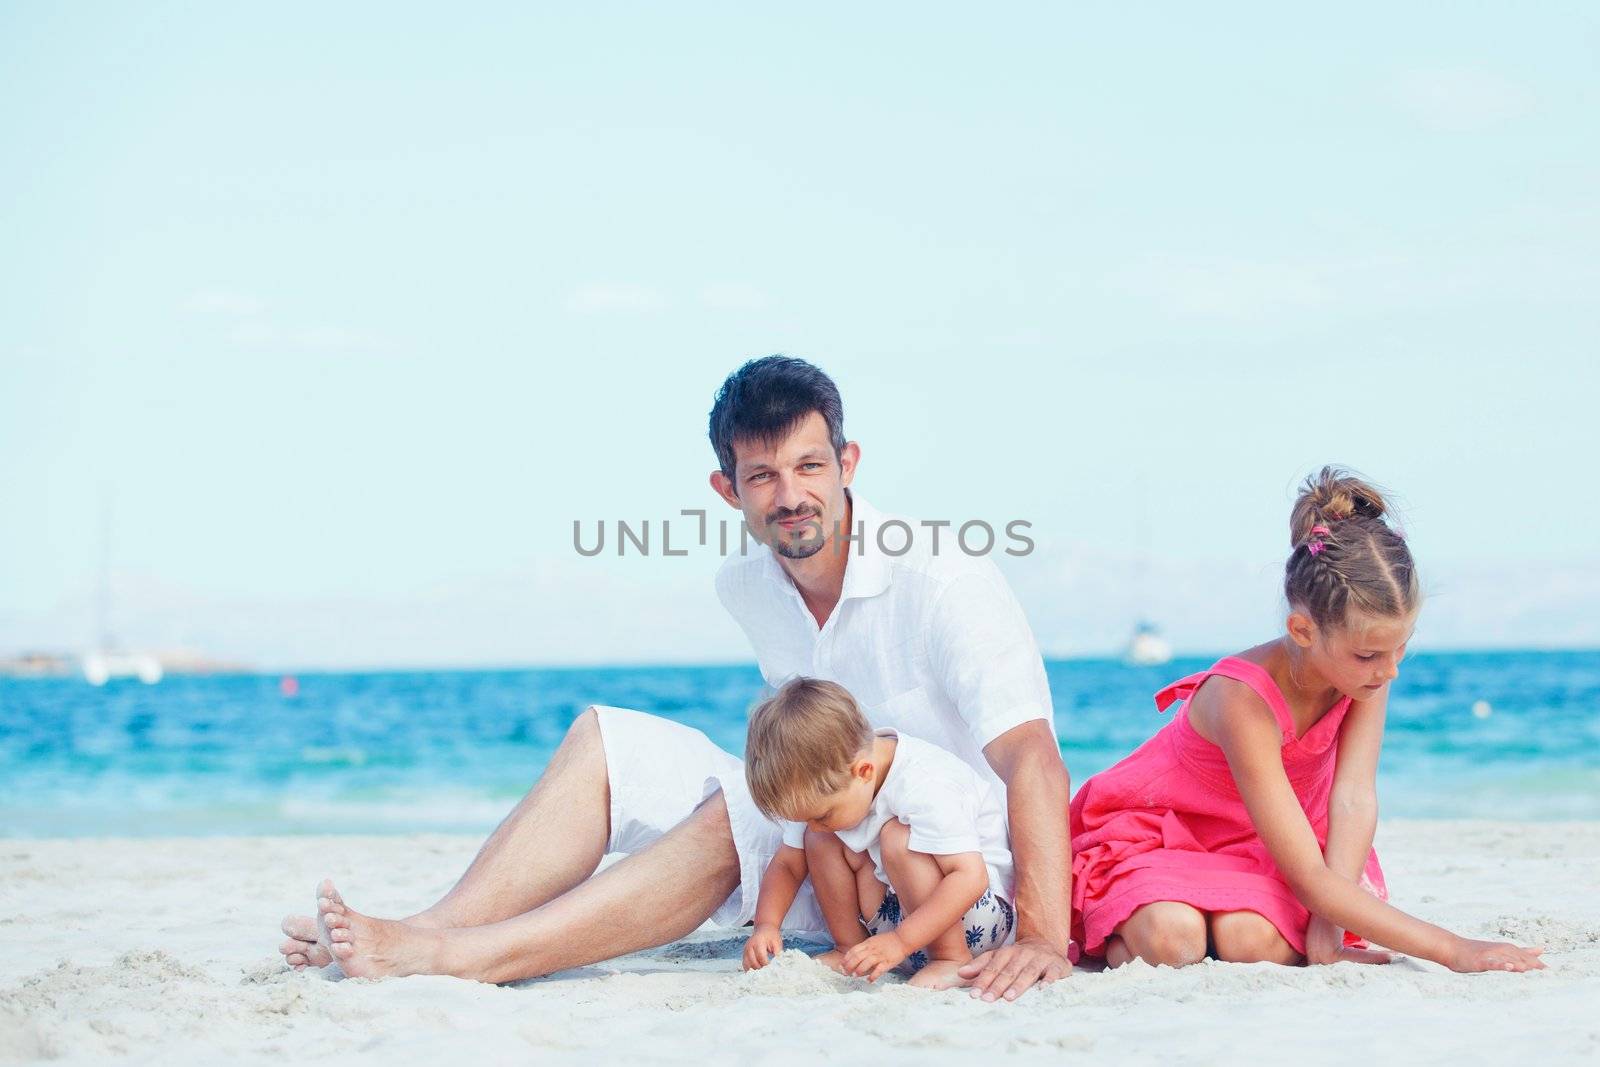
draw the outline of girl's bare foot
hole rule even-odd
[[[835,948],[814,957],[815,961],[822,964],[837,973],[848,976],[843,962],[845,953],[841,950]]]
[[[355,911],[346,904],[330,880],[323,880],[318,889],[318,926],[331,948],[333,958],[349,977],[370,978],[395,977],[421,973],[438,973],[437,962],[440,939],[436,932],[415,927],[397,921],[377,919]]]
[[[909,979],[907,984],[915,987],[938,990],[963,987],[970,983],[959,975],[959,968],[969,961],[943,960],[931,960]]]

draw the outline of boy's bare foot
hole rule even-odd
[[[837,973],[849,976],[843,964],[845,952],[836,948],[813,957],[815,961],[820,963]]]
[[[333,957],[347,976],[365,978],[395,977],[421,973],[436,973],[435,963],[439,946],[439,934],[396,921],[377,919],[355,911],[345,904],[331,880],[324,880],[318,887],[318,923],[321,934],[330,946]]]
[[[915,987],[938,990],[963,987],[969,984],[969,980],[961,977],[958,970],[969,960],[931,960],[908,980],[907,984]]]

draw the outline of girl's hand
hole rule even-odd
[[[844,964],[847,973],[874,981],[903,961],[911,953],[896,931],[889,931],[871,937],[848,950],[845,955]]]
[[[746,944],[743,959],[743,966],[745,970],[759,969],[767,965],[772,957],[783,951],[783,942],[781,932],[777,926],[769,924],[760,924],[755,927]]]
[[[1453,971],[1464,973],[1488,971],[1507,971],[1520,972],[1546,968],[1540,957],[1542,947],[1524,948],[1511,944],[1472,940],[1460,938],[1447,959],[1441,961]]]
[[[1345,948],[1344,943],[1345,931],[1320,916],[1313,915],[1306,931],[1306,962],[1310,965],[1330,964],[1340,962],[1352,962],[1370,964],[1385,964],[1391,962],[1392,956],[1387,952],[1369,949]]]
[[[1312,915],[1305,934],[1306,962],[1312,965],[1332,964],[1340,960],[1343,947],[1344,931],[1321,916]]]

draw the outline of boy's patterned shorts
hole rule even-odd
[[[976,903],[969,909],[962,920],[968,948],[974,956],[1008,943],[1013,932],[1015,921],[1014,909],[1010,902],[987,889]],[[862,924],[870,936],[899,927],[902,916],[901,906],[893,890],[889,888],[875,916],[871,920],[863,919]],[[924,950],[918,949],[895,969],[904,973],[915,973],[927,964],[928,958]]]

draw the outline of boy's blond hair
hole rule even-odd
[[[774,695],[757,706],[750,716],[745,757],[745,771],[749,790],[756,807],[770,818],[788,818],[807,804],[838,791],[848,782],[850,765],[874,737],[872,729],[849,691],[830,681],[798,677],[784,684]]]

